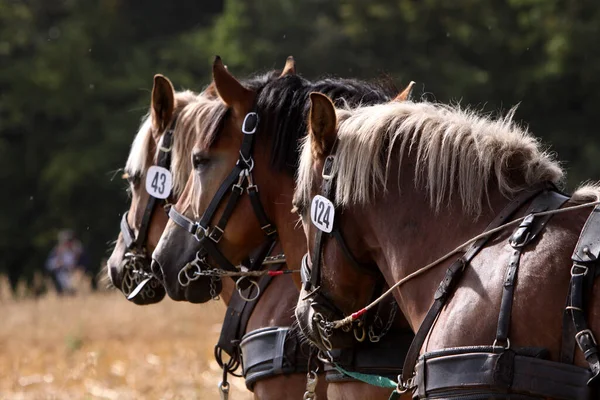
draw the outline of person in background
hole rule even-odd
[[[59,232],[57,245],[52,249],[46,263],[46,268],[51,276],[57,292],[60,295],[66,294],[71,295],[76,293],[72,283],[72,273],[79,265],[80,260],[84,254],[83,247],[80,241],[75,238],[73,231],[69,230],[64,230]]]

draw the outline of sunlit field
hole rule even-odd
[[[219,399],[217,386],[222,374],[213,357],[213,348],[217,340],[225,307],[219,302],[211,302],[202,306],[176,302],[166,299],[156,305],[141,307],[128,303],[120,293],[114,290],[91,293],[82,282],[76,297],[57,297],[52,290],[39,300],[27,299],[14,300],[10,297],[6,281],[1,277],[0,284],[0,399],[187,399]],[[231,378],[232,389],[229,398],[246,400],[252,398],[241,379]]]

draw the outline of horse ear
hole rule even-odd
[[[175,92],[172,83],[164,76],[160,74],[154,75],[154,82],[152,92],[152,120],[155,127],[157,129],[161,132],[165,130],[170,122],[174,112],[175,106]]]
[[[402,102],[410,99],[412,92],[413,87],[415,84],[414,80],[413,82],[412,80],[407,87],[391,101]]]
[[[311,106],[309,116],[309,131],[311,136],[312,150],[314,158],[322,158],[330,153],[336,140],[336,131],[337,119],[334,105],[330,99],[326,95],[316,92],[310,93]]]
[[[218,96],[217,90],[214,81],[207,86],[203,92],[203,93],[207,98],[212,99],[216,99]]]
[[[280,76],[281,77],[289,75],[296,75],[296,70],[294,57],[290,56],[286,59],[286,62],[283,70]]]
[[[251,107],[254,100],[253,92],[251,90],[247,89],[235,78],[230,74],[219,56],[216,56],[213,65],[213,79],[216,89],[216,91],[223,102],[232,108],[241,112],[244,113]]]

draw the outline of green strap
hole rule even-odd
[[[375,375],[366,374],[355,372],[348,371],[336,364],[334,364],[335,368],[342,373],[362,382],[372,385],[384,388],[396,389],[398,383],[386,377]]]
[[[375,375],[366,374],[355,372],[348,371],[344,369],[338,365],[334,363],[334,367],[340,372],[355,379],[371,385],[390,389],[394,389],[390,395],[389,400],[397,400],[401,398],[401,394],[396,391],[397,386],[397,382],[394,381],[386,377]]]

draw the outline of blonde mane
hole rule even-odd
[[[457,194],[466,213],[476,215],[480,214],[492,182],[507,197],[524,188],[543,181],[549,181],[559,185],[565,174],[552,155],[542,149],[537,139],[513,122],[514,108],[503,118],[493,119],[459,107],[423,102],[391,102],[352,110],[338,108],[338,138],[333,172],[336,176],[335,200],[339,205],[368,204],[378,190],[388,190],[389,167],[394,160],[400,169],[404,157],[410,157],[414,165],[414,187],[426,190],[432,208],[438,211]],[[313,165],[310,136],[304,141],[297,181],[298,199],[301,204],[308,204],[313,186]]]
[[[195,142],[198,122],[197,118],[203,118],[201,110],[213,108],[205,105],[216,101],[203,93],[199,94],[189,91],[175,93],[176,106],[175,113],[177,120],[173,136],[173,145],[171,171],[173,175],[173,194],[178,198],[184,188],[192,168],[190,155]],[[150,166],[155,162],[158,150],[154,145],[152,119],[149,112],[143,119],[138,132],[132,144],[128,159],[126,163],[125,172],[131,176],[137,175],[142,177]]]

